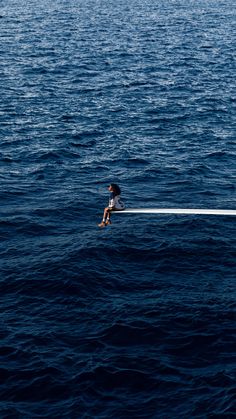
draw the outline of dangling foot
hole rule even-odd
[[[100,226],[101,228],[106,226],[106,224],[103,220],[100,224],[98,224],[99,228]]]
[[[106,226],[111,224],[111,222],[108,218],[105,223],[106,225]]]

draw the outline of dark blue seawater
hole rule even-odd
[[[236,85],[235,81],[236,21],[235,6],[233,0],[129,0],[54,0],[1,0],[0,5],[0,176],[1,182],[0,255],[1,259],[0,298],[0,418],[7,418],[231,418],[236,417],[236,341],[235,324],[236,229],[234,217],[181,215],[114,215],[112,225],[102,230],[97,227],[108,199],[107,186],[112,181],[121,185],[123,198],[129,207],[236,208]]]

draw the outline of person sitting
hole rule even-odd
[[[112,183],[107,187],[110,192],[109,202],[108,206],[104,210],[103,218],[100,224],[97,225],[100,227],[104,227],[111,223],[111,219],[110,221],[112,211],[121,211],[125,209],[125,207],[124,203],[120,200],[120,196],[121,192],[120,187],[116,184]]]

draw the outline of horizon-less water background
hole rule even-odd
[[[114,214],[112,226],[102,230],[97,227],[108,199],[107,184],[115,181],[122,187],[122,196],[128,207],[236,208],[235,171],[236,146],[235,137],[235,68],[236,26],[235,11],[232,0],[89,1],[75,0],[39,1],[8,0],[0,2],[0,136],[1,217],[0,226],[1,247],[0,310],[0,418],[234,418],[236,413],[235,360],[235,253],[235,217]]]

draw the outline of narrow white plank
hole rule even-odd
[[[147,214],[189,214],[210,215],[217,215],[236,216],[236,210],[222,209],[200,209],[190,208],[192,209],[186,208],[133,208],[127,208],[127,209],[120,211],[114,211],[113,213],[119,214],[130,213],[135,213],[140,214],[138,213]]]

